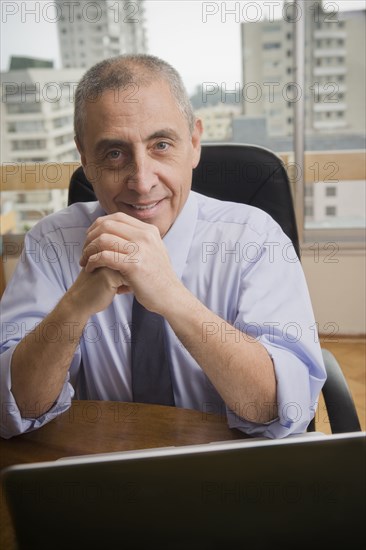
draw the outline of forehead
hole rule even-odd
[[[154,132],[160,127],[174,127],[182,132],[183,127],[189,128],[186,118],[180,110],[176,99],[172,94],[168,85],[165,81],[156,81],[147,86],[139,86],[132,84],[121,89],[105,91],[93,101],[86,101],[86,133],[93,132],[111,133],[118,132],[146,134]]]

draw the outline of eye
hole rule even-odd
[[[168,149],[170,146],[170,144],[164,141],[160,141],[162,142],[159,142],[155,145],[156,149],[160,151],[164,151]]]
[[[107,153],[107,158],[111,160],[117,160],[121,158],[121,151],[115,150],[113,150]]]

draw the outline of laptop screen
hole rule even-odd
[[[276,545],[282,548],[316,548],[321,547],[348,548],[351,540],[361,540],[364,535],[365,501],[365,432],[329,436],[311,435],[280,440],[251,440],[106,454],[10,467],[3,471],[3,483],[20,548],[54,549],[79,548],[155,548],[182,549],[271,548]],[[352,548],[358,548],[357,543],[352,542]]]

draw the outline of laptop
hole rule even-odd
[[[265,549],[274,547],[304,549],[326,547],[354,549],[364,547],[365,498],[366,432],[334,435],[306,434],[281,440],[258,439],[103,454],[61,459],[57,461],[10,466],[3,471],[2,482],[20,549],[54,550],[65,549],[196,549]]]

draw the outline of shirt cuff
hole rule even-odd
[[[260,423],[254,421],[260,414],[255,403],[249,403],[246,411],[233,411],[227,407],[227,417],[229,427],[238,429],[251,436],[273,438],[283,438],[291,435],[304,433],[309,423],[315,414],[316,405],[311,398],[309,368],[295,355],[284,349],[273,347],[266,345],[267,350],[270,355],[274,365],[277,382],[277,405],[278,417],[267,423]],[[319,392],[324,381],[319,379]],[[263,404],[268,408],[274,404]]]
[[[49,422],[60,414],[66,411],[71,405],[72,398],[74,394],[74,390],[69,382],[69,373],[58,398],[47,411],[43,412],[38,408],[28,412],[34,412],[34,418],[23,418],[11,390],[11,364],[12,356],[16,346],[16,344],[2,353],[0,357],[0,392],[1,406],[0,437],[8,439],[14,436],[34,430]]]

